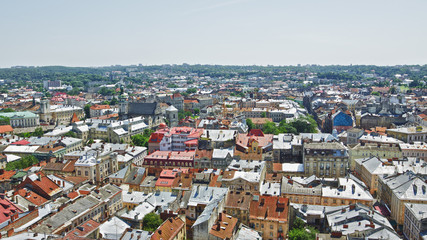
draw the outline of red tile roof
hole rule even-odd
[[[11,132],[13,131],[13,128],[9,125],[0,125],[0,134]]]
[[[61,239],[81,239],[89,235],[90,234],[100,226],[100,223],[97,222],[91,219],[83,223],[73,230],[67,234]]]
[[[36,206],[40,206],[48,201],[48,200],[44,198],[36,193],[28,189],[22,188],[24,189],[19,189],[16,193],[15,191],[15,195],[19,195],[32,203]]]
[[[16,174],[16,171],[12,170],[10,171],[4,171],[3,174],[0,175],[0,181],[10,180],[10,178]]]
[[[173,219],[172,217],[163,222],[163,223],[153,234],[151,237],[152,240],[167,240],[172,239],[184,228],[185,224],[185,222],[178,217],[174,217]]]
[[[90,107],[91,110],[99,110],[106,109],[110,109],[110,106],[108,105],[98,105],[96,104]]]
[[[0,194],[0,223],[2,223],[10,219],[11,215],[15,214],[16,213],[23,213],[23,211],[12,202],[6,198],[4,194]]]
[[[44,173],[40,172],[38,172],[33,175],[28,176],[18,187],[19,188],[27,185],[27,184],[31,185],[35,188],[42,191],[43,192],[37,192],[40,194],[44,196],[45,197],[52,196],[56,194],[62,190],[57,184],[47,177]],[[45,196],[42,194],[45,194],[49,196]]]
[[[175,178],[159,178],[156,182],[155,186],[158,187],[171,187],[173,183],[175,180]]]
[[[26,145],[30,144],[30,142],[26,140],[22,140],[18,141],[10,144],[13,145]]]
[[[287,198],[275,196],[259,196],[259,200],[253,199],[250,206],[250,218],[264,219],[271,221],[288,221],[288,210],[289,201]]]
[[[220,239],[232,239],[234,231],[236,227],[238,220],[238,219],[224,213],[220,213],[218,216],[217,220],[208,233]]]
[[[154,133],[152,133],[150,137],[148,142],[151,143],[160,143],[164,136],[164,133],[156,132]]]

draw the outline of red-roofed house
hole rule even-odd
[[[40,172],[37,172],[37,173],[27,176],[27,178],[20,184],[15,188],[20,189],[26,187],[30,189],[38,194],[43,197],[49,200],[58,196],[61,194],[62,190],[57,184],[47,177],[44,173]]]
[[[21,146],[30,144],[30,142],[24,139],[24,140],[17,141],[13,143],[10,144],[12,145],[20,145]]]
[[[233,239],[233,237],[236,233],[238,229],[238,219],[224,213],[219,213],[218,217],[215,223],[212,227],[209,232],[209,239]]]
[[[99,231],[99,227],[101,224],[91,219],[87,221],[78,226],[73,230],[65,235],[64,237],[59,239],[60,240],[72,240],[77,239],[75,240],[82,239],[93,239],[97,238]]]
[[[181,152],[177,151],[173,152],[167,151],[156,151],[144,157],[144,161],[143,165],[148,166],[158,166],[187,167],[193,167],[194,165],[195,151],[183,151]]]
[[[0,134],[11,134],[13,132],[13,128],[9,125],[1,125],[0,128]]]
[[[287,198],[275,196],[261,196],[255,195],[250,205],[249,216],[249,226],[263,233],[263,239],[284,239],[287,234],[289,227],[288,218],[289,220],[289,201]]]
[[[2,223],[9,220],[11,217],[13,215],[17,213],[23,213],[23,211],[17,206],[12,202],[6,198],[4,194],[0,194],[0,223]]]
[[[90,107],[90,117],[98,117],[107,114],[109,112],[111,112],[111,109],[109,105],[98,105],[96,104]]]
[[[262,153],[268,152],[272,150],[273,142],[273,134],[264,134],[261,130],[257,129],[253,129],[247,134],[238,134],[236,141],[236,150],[234,154],[241,157],[241,159],[262,160]]]
[[[188,169],[172,169],[174,170],[164,169],[160,174],[160,176],[156,182],[155,187],[156,190],[168,192],[172,192],[172,186],[175,185],[174,183],[178,182],[180,177],[181,173],[185,172],[188,173]]]
[[[196,150],[198,145],[198,141],[203,133],[204,129],[198,129],[190,127],[174,127],[169,130],[163,129],[157,133],[164,133],[163,137],[160,141],[159,148],[162,151],[179,151],[192,150]]]
[[[160,225],[159,228],[155,231],[151,237],[151,240],[185,240],[186,238],[186,227],[185,221],[178,217],[173,217],[169,218]]]
[[[25,206],[31,204],[38,207],[42,205],[48,201],[48,200],[44,198],[36,193],[28,189],[24,188],[22,188],[15,192],[14,195],[15,202],[23,206]],[[22,202],[24,201],[25,203]]]

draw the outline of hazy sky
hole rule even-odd
[[[136,0],[73,0],[29,1],[10,0],[0,2],[0,67],[8,67],[18,65],[35,65],[98,66],[120,64],[166,64],[170,63],[259,65],[334,64],[370,64],[385,65],[408,64],[427,64],[427,0],[421,0],[254,0],[154,0],[150,1]]]

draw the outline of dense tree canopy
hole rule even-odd
[[[289,238],[289,240],[313,240],[316,238],[316,234],[318,230],[311,226],[309,226],[305,227],[305,222],[301,220],[301,219],[297,217],[293,222],[291,229],[288,234]]]
[[[262,129],[264,133],[270,134],[274,134],[276,135],[280,133],[291,133],[295,134],[304,133],[316,133],[317,131],[317,124],[315,120],[309,115],[287,123],[286,120],[282,120],[279,124],[279,126],[276,126],[276,124],[272,122],[267,122],[264,124]]]
[[[151,232],[153,232],[161,225],[163,221],[161,220],[160,216],[154,213],[150,213],[146,215],[145,215],[143,219],[143,230]]]
[[[133,144],[137,146],[141,146],[148,147],[148,142],[151,135],[154,131],[150,129],[145,129],[143,134],[137,134],[131,137]]]
[[[20,160],[13,161],[6,164],[6,170],[11,170],[24,169],[38,163],[39,161],[38,162],[37,158],[32,155],[22,157]]]

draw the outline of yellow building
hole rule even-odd
[[[416,175],[413,172],[409,171],[403,174],[389,175],[380,177],[378,183],[378,196],[388,207],[390,209],[391,217],[400,225],[404,224],[405,203],[418,203],[427,204],[427,184],[424,179]]]
[[[365,144],[358,144],[352,148],[349,148],[350,164],[350,169],[353,170],[355,169],[355,159],[368,158],[373,157],[377,157],[383,159],[402,159],[402,153],[401,149],[398,144],[374,143],[367,143]]]
[[[387,129],[386,132],[388,136],[398,139],[407,143],[422,142],[426,142],[427,140],[427,127],[423,126],[418,126],[416,127],[410,127],[391,129]]]

